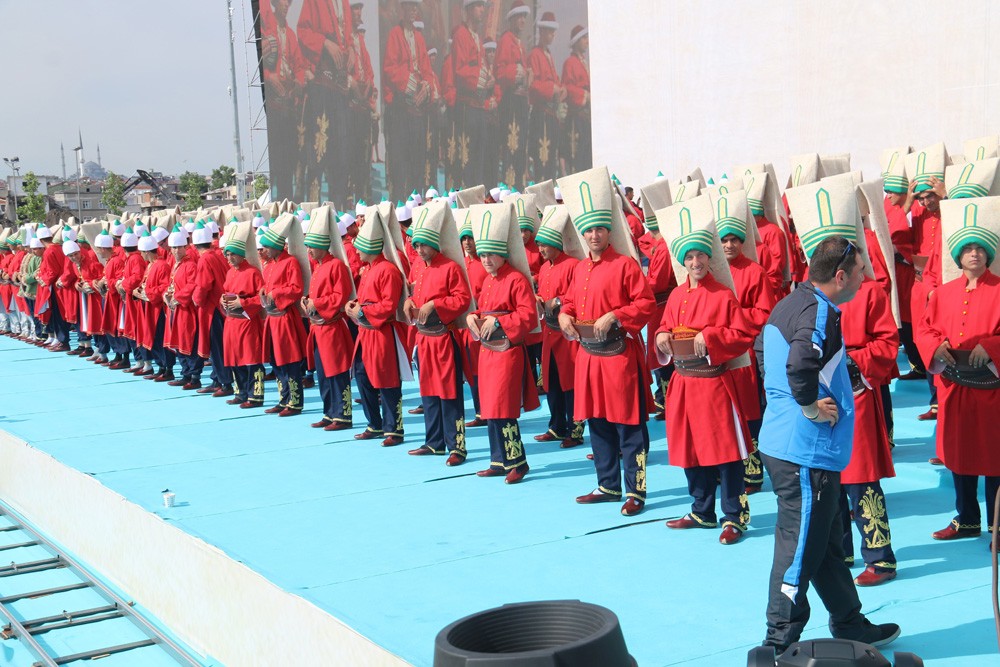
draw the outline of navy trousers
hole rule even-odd
[[[690,516],[703,525],[710,526],[717,525],[715,505],[717,490],[721,490],[721,507],[723,515],[723,526],[731,525],[744,532],[750,519],[749,508],[744,487],[744,465],[742,459],[717,466],[702,466],[683,469],[687,478],[689,494],[694,498]]]
[[[403,437],[404,430],[402,416],[402,396],[401,387],[395,387],[376,389],[372,384],[368,376],[360,354],[354,360],[353,369],[355,380],[359,390],[362,408],[367,422],[367,429],[372,432],[383,434],[387,436]]]
[[[325,419],[341,423],[352,424],[352,411],[353,405],[350,388],[350,370],[328,377],[324,370],[320,353],[318,347],[314,347],[314,362],[317,373],[319,390],[323,407],[323,415]]]

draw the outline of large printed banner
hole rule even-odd
[[[504,183],[516,187],[588,168],[592,161],[587,19],[587,3],[579,0],[371,0],[253,0],[267,119],[272,196],[300,201],[330,200],[342,208],[358,199],[377,200],[383,195],[404,200],[411,191]]]

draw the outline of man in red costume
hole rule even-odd
[[[457,333],[463,347],[463,365],[467,362],[467,366],[463,366],[473,400],[474,418],[465,424],[466,428],[470,428],[486,426],[486,422],[481,416],[479,390],[479,374],[478,369],[480,342],[468,328]],[[459,232],[459,236],[463,249],[466,271],[470,284],[472,299],[478,303],[483,285],[488,274],[482,263],[479,259],[468,210],[459,212],[466,215],[466,220]]]
[[[591,112],[589,63],[587,57],[589,46],[589,30],[577,24],[570,33],[570,43],[571,53],[564,63],[562,71],[562,83],[567,93],[568,113],[565,125],[565,138],[561,153],[565,173],[573,173],[591,166],[592,161],[591,148]]]
[[[456,90],[456,131],[458,138],[461,167],[461,182],[465,188],[485,182],[484,152],[486,139],[486,116],[483,104],[493,91],[494,81],[492,73],[486,64],[484,50],[479,32],[482,28],[486,7],[485,0],[463,0],[465,19],[453,32],[451,48]]]
[[[558,165],[557,150],[560,138],[558,113],[567,96],[566,89],[562,86],[549,48],[559,27],[553,12],[545,12],[537,23],[539,40],[528,56],[528,65],[530,86],[529,99],[531,106],[528,140],[528,154],[533,163],[533,180],[542,181],[555,177]]]
[[[197,353],[202,360],[211,359],[212,367],[211,374],[212,382],[210,386],[199,389],[197,393],[211,393],[213,397],[228,397],[233,395],[233,376],[224,361],[223,342],[224,316],[222,312],[220,302],[229,265],[220,248],[213,242],[212,233],[207,227],[196,228],[192,235],[193,246],[197,253],[197,286],[193,296],[197,309],[199,335]],[[233,218],[229,224],[237,225],[237,219]]]
[[[175,351],[179,358],[181,378],[173,381],[171,385],[181,386],[185,390],[196,390],[202,388],[201,377],[205,362],[198,354],[198,343],[207,333],[199,327],[197,307],[194,301],[194,294],[197,288],[198,265],[188,252],[188,234],[178,228],[168,236],[168,243],[174,262],[171,269],[170,282],[164,295],[164,302],[167,307],[166,322],[165,346]]]
[[[499,107],[501,157],[500,172],[504,181],[513,186],[519,187],[524,184],[527,165],[527,137],[529,118],[528,91],[528,74],[525,48],[521,36],[529,20],[531,11],[523,0],[515,0],[506,16],[508,28],[500,37],[495,62],[496,79],[502,90]]]
[[[304,353],[306,336],[298,305],[304,291],[302,269],[297,258],[286,251],[287,235],[291,227],[300,223],[290,214],[284,214],[268,226],[260,237],[260,243],[269,259],[263,271],[264,284],[260,292],[261,302],[267,315],[265,322],[262,341],[264,356],[274,367],[279,395],[278,403],[264,411],[269,414],[277,414],[282,417],[299,415],[303,408],[302,382]]]

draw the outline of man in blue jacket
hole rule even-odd
[[[829,613],[832,636],[881,646],[898,637],[899,627],[894,624],[873,625],[861,612],[861,604],[841,547],[844,528],[839,514],[840,474],[851,458],[854,423],[854,401],[837,306],[853,299],[863,281],[863,254],[851,240],[832,234],[814,247],[809,266],[810,281],[801,283],[791,294],[776,305],[757,343],[757,354],[763,365],[767,406],[759,439],[760,452],[778,499],[774,557],[770,578],[765,646],[774,646],[779,654],[798,639],[810,615],[807,590],[811,581]]]

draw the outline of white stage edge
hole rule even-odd
[[[190,647],[227,665],[357,665],[394,667],[408,664],[311,603],[280,588],[211,545],[188,534],[103,486],[98,481],[7,433],[0,430],[0,496],[33,525],[149,611]]]

